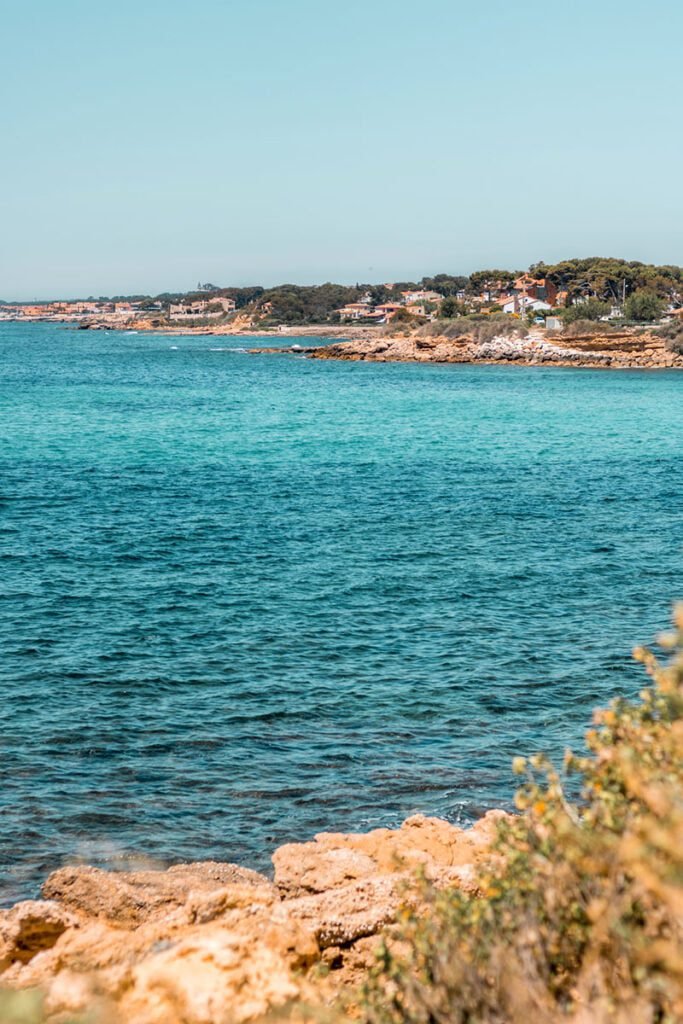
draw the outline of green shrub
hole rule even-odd
[[[679,318],[671,321],[659,329],[658,334],[665,339],[666,347],[675,354],[683,355],[683,319]]]
[[[649,289],[641,289],[636,291],[627,298],[624,305],[624,313],[627,320],[639,322],[653,322],[660,319],[664,311],[666,304],[655,292]]]
[[[500,829],[496,858],[479,880],[480,896],[469,897],[456,890],[426,890],[427,911],[407,912],[397,929],[388,934],[363,994],[359,1018],[366,1024],[546,1024],[563,1021],[586,1024],[675,1024],[683,1019],[683,609],[675,615],[676,632],[660,639],[673,653],[669,664],[661,665],[648,650],[636,651],[654,681],[634,704],[621,700],[595,715],[595,728],[587,734],[587,756],[566,755],[564,770],[581,782],[581,800],[571,805],[566,796],[561,774],[542,758],[516,759],[515,770],[526,777],[516,800],[521,815]]]
[[[468,337],[478,344],[488,341],[497,336],[518,337],[525,337],[528,333],[528,327],[521,321],[503,313],[473,314],[445,320],[437,320],[422,327],[418,333],[418,337],[444,337],[451,340]]]
[[[584,302],[572,305],[562,311],[562,318],[566,326],[576,321],[598,321],[610,313],[610,304],[591,298]]]
[[[569,322],[564,331],[565,337],[576,337],[584,335],[593,335],[608,334],[613,331],[613,325],[606,322],[579,319]]]

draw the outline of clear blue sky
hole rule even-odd
[[[683,5],[679,0],[576,0],[563,4],[459,0],[272,0],[27,0],[4,7],[1,38],[0,299],[189,289],[199,280],[223,284],[407,279],[441,271],[460,273],[484,266],[524,267],[534,260],[598,254],[683,264],[683,135],[681,128]]]

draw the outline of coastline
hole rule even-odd
[[[653,333],[642,335],[631,331],[615,332],[609,335],[584,334],[565,339],[536,329],[525,337],[498,335],[487,341],[478,342],[467,335],[456,339],[450,339],[442,335],[425,336],[418,332],[407,335],[376,335],[370,338],[354,338],[331,345],[263,348],[249,350],[253,354],[279,354],[296,352],[310,358],[355,361],[509,365],[550,366],[597,369],[683,369],[683,357],[668,350],[663,340]]]
[[[656,332],[630,328],[603,333],[590,333],[571,335],[534,328],[523,338],[512,330],[482,342],[467,334],[456,338],[419,329],[411,332],[393,333],[385,326],[343,324],[331,325],[282,325],[257,329],[250,322],[238,321],[227,324],[193,326],[153,325],[147,320],[135,320],[117,324],[102,320],[78,322],[59,321],[74,330],[132,332],[176,337],[193,336],[285,339],[331,339],[333,344],[290,345],[280,344],[250,349],[251,354],[295,354],[314,359],[379,362],[547,366],[593,369],[683,369],[683,355],[671,351]]]
[[[313,1005],[327,1004],[344,991],[353,991],[371,970],[382,931],[397,921],[406,908],[421,906],[425,896],[418,875],[439,889],[454,888],[476,895],[480,870],[489,862],[500,822],[510,818],[504,811],[491,811],[466,830],[440,819],[415,815],[395,830],[383,828],[360,834],[320,833],[309,842],[288,844],[274,850],[272,878],[235,864],[203,862],[115,873],[90,866],[67,866],[54,871],[44,883],[40,899],[23,901],[0,913],[0,990],[40,991],[48,1019],[95,1010],[141,1024],[208,1024],[217,1008],[236,1022],[254,1019],[296,999]]]

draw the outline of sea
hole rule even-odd
[[[246,348],[272,345],[274,340],[81,331],[54,324],[0,325],[0,903],[34,897],[49,870],[72,862],[119,868],[203,860],[232,861],[267,871],[274,847],[324,832],[392,827],[416,812],[467,824],[492,807],[513,805],[512,756],[544,751],[560,763],[566,747],[580,749],[594,706],[638,693],[645,679],[630,650],[668,625],[672,601],[683,596],[683,375],[674,371],[604,371],[547,367],[390,364],[309,360],[300,354],[251,354]]]

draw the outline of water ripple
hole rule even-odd
[[[1,327],[0,576],[2,831],[0,838],[0,897],[5,901],[34,894],[47,869],[80,858],[107,866],[213,858],[266,866],[274,845],[319,831],[393,825],[417,810],[462,822],[512,798],[512,754],[545,748],[555,755],[579,741],[594,705],[641,686],[628,650],[666,623],[670,599],[683,595],[681,557],[683,532],[682,379],[681,375],[485,367],[390,366],[247,358],[228,342],[222,352],[210,352],[205,339],[179,339],[173,353],[164,338],[81,334],[36,325]]]

